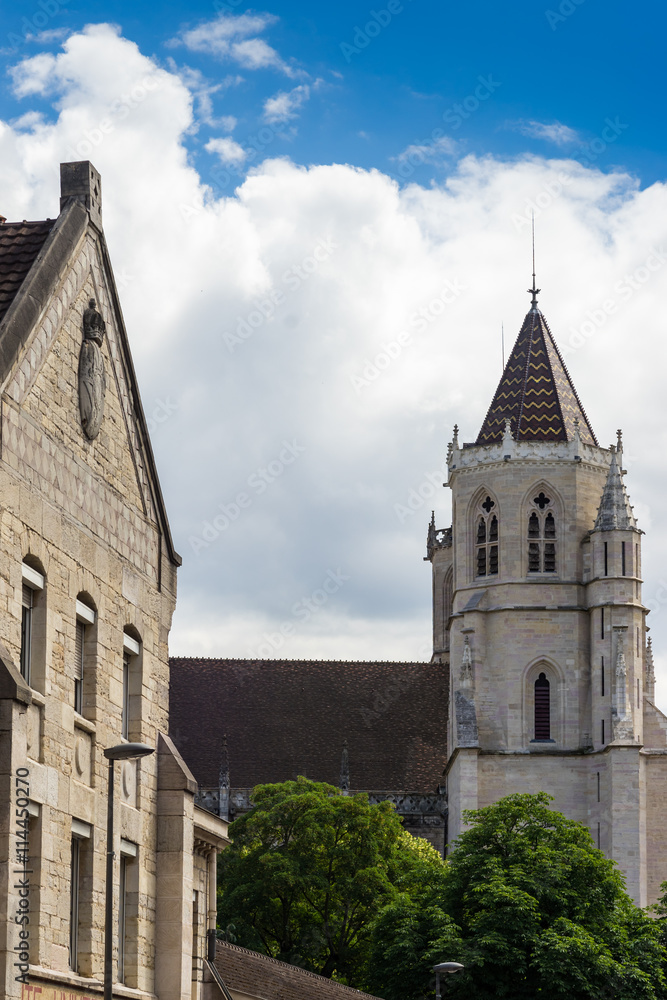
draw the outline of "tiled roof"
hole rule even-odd
[[[575,432],[575,421],[578,417],[581,440],[585,443],[597,445],[595,437],[558,349],[542,313],[536,307],[527,314],[476,442],[477,446],[500,442],[503,438],[505,419],[510,418],[512,435],[515,440],[562,441],[572,440]]]
[[[448,698],[445,666],[428,663],[193,659],[176,657],[170,659],[170,734],[201,787],[218,787],[223,737],[227,737],[231,788],[252,788],[255,784],[293,779],[299,775],[339,786],[343,743],[347,739],[351,789],[433,793],[441,782],[446,759]]]
[[[217,942],[215,965],[228,989],[266,1000],[352,1000],[355,996],[359,1000],[375,1000],[370,995],[292,965],[226,942]]]
[[[3,319],[19,289],[46,240],[55,223],[55,219],[35,222],[9,223],[0,224],[0,321]]]

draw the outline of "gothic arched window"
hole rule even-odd
[[[546,495],[543,490],[532,500],[532,508],[528,521],[528,573],[556,573],[556,522],[551,498]]]
[[[478,506],[475,516],[475,575],[479,577],[498,574],[499,560],[499,520],[496,508],[496,502],[487,495]]]
[[[534,684],[534,738],[536,741],[545,740],[550,740],[550,684],[544,672],[541,672]]]

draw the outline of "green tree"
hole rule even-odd
[[[430,846],[407,835],[389,802],[371,806],[366,795],[343,796],[336,787],[300,779],[279,784],[259,786],[252,791],[253,809],[230,826],[232,844],[220,858],[218,909],[218,926],[243,945],[330,977],[357,984],[368,953],[371,925],[384,905],[408,893],[429,867],[444,868],[440,858]]]
[[[422,1000],[433,993],[428,967],[438,961],[452,960],[464,963],[466,972],[447,978],[448,996],[480,1000],[545,997],[572,1000],[660,1000],[667,997],[662,965],[665,953],[660,938],[660,925],[632,903],[625,892],[623,880],[616,866],[594,847],[588,829],[549,808],[549,795],[512,795],[488,807],[465,814],[470,827],[459,839],[445,867],[442,880],[420,899],[389,901],[376,923],[365,988],[390,1000]],[[379,971],[392,955],[397,959],[394,977],[382,978]],[[421,981],[414,974],[415,968],[422,968]]]

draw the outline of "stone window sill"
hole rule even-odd
[[[96,725],[75,712],[74,715],[74,725],[75,729],[82,730],[90,734],[96,734]]]

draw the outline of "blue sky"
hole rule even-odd
[[[3,60],[7,69],[21,56],[49,47],[48,33],[55,33],[50,47],[56,52],[62,33],[80,30],[86,23],[112,22],[159,64],[193,68],[201,75],[201,89],[209,89],[213,118],[235,117],[234,139],[244,146],[266,125],[262,109],[266,100],[277,93],[307,87],[310,95],[266,145],[304,164],[341,162],[386,171],[403,180],[396,157],[410,146],[433,146],[435,129],[457,144],[457,151],[507,156],[558,151],[609,169],[620,166],[637,174],[645,185],[664,176],[666,156],[663,102],[663,44],[666,16],[662,5],[649,3],[640,16],[616,0],[563,0],[552,4],[537,2],[454,4],[412,0],[389,5],[345,2],[335,4],[279,3],[253,8],[234,2],[165,4],[93,2],[76,5],[47,0],[42,4],[22,2],[2,12]],[[248,35],[269,45],[292,71],[291,78],[276,65],[253,70],[207,45],[174,47],[174,40],[214,18],[217,11],[232,17],[250,13],[266,25]],[[203,176],[217,164],[218,157],[204,148],[210,138],[230,134],[224,127],[204,123],[186,142]],[[436,148],[420,163],[413,160],[408,178],[422,183],[441,178],[451,159]],[[22,112],[4,88],[0,112],[9,119]],[[484,95],[476,107],[475,93]]]
[[[78,8],[50,0],[4,7],[0,27],[0,213],[11,219],[54,217],[58,210],[60,161],[89,158],[102,174],[104,223],[174,536],[183,560],[171,644],[174,654],[408,660],[430,657],[430,575],[422,559],[431,508],[440,528],[450,523],[448,490],[436,490],[455,422],[464,440],[474,441],[501,374],[500,325],[509,351],[529,304],[531,211],[535,211],[540,302],[602,446],[624,428],[626,480],[644,536],[644,590],[663,688],[667,692],[667,525],[662,514],[667,483],[666,341],[663,321],[667,282],[667,198],[662,74],[665,15],[656,3],[636,13],[616,2],[436,4],[423,1],[305,5],[87,3]],[[341,584],[306,618],[303,606],[333,575]]]

